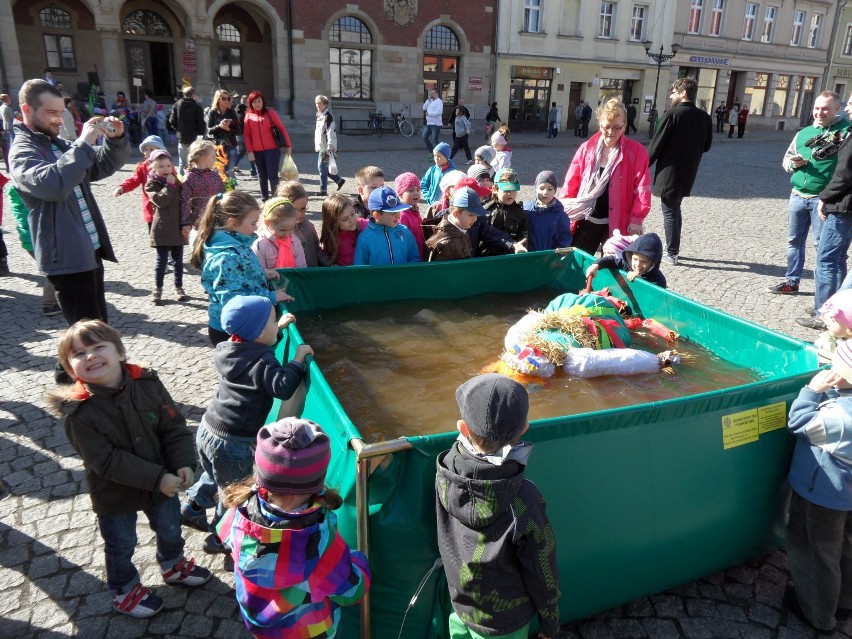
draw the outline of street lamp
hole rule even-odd
[[[678,52],[680,45],[672,43],[671,48],[672,54],[663,54],[663,44],[660,45],[659,53],[652,53],[651,49],[653,42],[647,39],[643,44],[647,56],[651,58],[657,65],[657,71],[655,85],[655,90],[651,113],[649,131],[649,137],[653,137],[655,129],[657,114],[657,98],[661,67],[663,63],[673,58]]]

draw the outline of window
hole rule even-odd
[[[601,2],[600,9],[600,17],[599,22],[598,37],[603,38],[614,38],[615,2]]]
[[[804,11],[797,10],[794,14],[793,23],[790,46],[800,46],[806,15]]]
[[[162,17],[153,11],[147,10],[136,10],[128,15],[125,19],[122,28],[124,33],[130,35],[141,35],[171,37],[171,29]]]
[[[773,98],[773,111],[770,115],[781,117],[785,116],[787,98],[791,81],[791,76],[787,75],[779,75]]]
[[[818,45],[820,36],[822,16],[821,14],[813,14],[811,21],[807,47],[812,48],[816,48]]]
[[[428,53],[424,55],[423,68],[424,100],[431,89],[436,89],[445,105],[453,105],[457,103],[457,92],[459,73],[459,56]],[[459,52],[461,48],[458,38],[452,30],[445,26],[438,25],[430,29],[425,38],[424,47],[428,50],[436,51]]]
[[[710,19],[710,23],[708,31],[708,35],[718,37],[721,35],[722,24],[722,20],[724,12],[724,0],[713,0]]]
[[[524,0],[524,31],[536,33],[541,31],[540,26],[541,0]]]
[[[770,74],[764,73],[755,73],[755,83],[752,89],[752,95],[750,109],[751,115],[764,115],[764,110],[766,93],[770,78]]]
[[[438,25],[429,30],[426,36],[424,45],[426,49],[437,50],[460,51],[461,47],[458,39],[454,32],[445,26]]]
[[[648,8],[646,6],[634,5],[633,7],[632,14],[630,36],[630,41],[643,42],[645,38],[645,27]]]
[[[219,44],[218,49],[219,64],[218,71],[220,77],[225,78],[242,79],[241,52],[240,46],[229,46],[232,44],[239,44],[241,41],[241,36],[239,31],[235,25],[227,24],[221,24],[216,27],[216,33]]]
[[[55,7],[42,9],[39,13],[40,24],[43,31],[43,39],[46,57],[46,66],[51,69],[72,71],[76,69],[76,64],[72,37],[68,34],[60,33],[64,30],[69,32],[72,27],[70,14]],[[52,33],[47,31],[61,31],[58,33]]]
[[[793,96],[791,102],[790,117],[798,117],[799,113],[799,105],[801,96],[802,80],[802,76],[796,76],[793,85]]]
[[[743,25],[742,39],[747,40],[752,40],[754,36],[754,31],[758,6],[754,3],[747,3],[746,6]]]
[[[843,55],[852,55],[852,26],[847,26],[842,52]]]
[[[373,44],[371,33],[365,23],[355,17],[347,16],[335,21],[329,33],[330,53],[331,97],[353,99],[371,99],[372,61],[372,49],[364,47]]]
[[[765,14],[763,28],[761,36],[761,42],[766,43],[772,43],[775,21],[777,13],[777,7],[767,6],[765,10]]]
[[[696,34],[700,33],[700,27],[703,4],[703,0],[691,0],[690,10],[687,28],[687,33],[692,34]]]

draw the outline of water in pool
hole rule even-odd
[[[532,308],[543,308],[558,293],[550,288],[521,293],[480,295],[457,300],[433,300],[354,305],[343,308],[298,314],[298,327],[306,342],[314,348],[317,361],[341,404],[367,442],[452,431],[460,415],[454,396],[455,387],[495,362],[500,355],[506,330]],[[675,375],[653,374],[574,379],[558,371],[555,377],[526,384],[530,394],[530,420],[546,418],[664,400],[749,383],[760,378],[755,371],[730,364],[702,348],[682,340],[676,344],[677,350],[694,358],[675,368]],[[635,331],[632,347],[657,353],[668,348],[662,339]]]

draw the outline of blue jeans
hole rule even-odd
[[[157,135],[159,130],[158,126],[157,117],[152,117],[150,118],[145,118],[144,125],[149,136],[150,135]]]
[[[196,503],[202,510],[216,506],[215,524],[225,512],[221,500],[215,500],[219,488],[252,475],[256,442],[256,437],[241,437],[233,436],[222,438],[213,433],[202,419],[196,435],[196,445],[202,472],[193,486],[187,490],[187,497]]]
[[[234,169],[236,169],[239,161],[239,151],[238,147],[235,146],[231,147],[226,147],[228,162],[226,169],[227,174],[230,178],[235,176]]]
[[[325,192],[327,191],[327,187],[329,176],[335,184],[340,184],[341,179],[339,175],[330,174],[328,171],[328,156],[320,152],[318,155],[318,169],[320,176],[320,191]]]
[[[131,561],[137,544],[136,528],[137,511],[115,515],[98,515],[97,518],[100,531],[105,543],[107,585],[113,595],[126,594],[140,581],[138,571]],[[150,528],[156,534],[156,559],[162,572],[168,571],[183,558],[184,542],[181,529],[182,521],[178,496],[173,496],[158,507],[152,507],[143,511],[148,519]]]
[[[270,197],[270,195],[274,196],[278,186],[279,180],[279,176],[278,172],[281,159],[281,152],[278,148],[254,152],[256,168],[257,168],[261,196],[264,201]]]
[[[167,268],[168,257],[171,257],[174,263],[174,282],[176,288],[182,288],[183,266],[183,251],[184,247],[182,246],[160,246],[156,247],[157,255],[155,267],[155,283],[157,289],[162,289]]]
[[[814,247],[818,248],[820,233],[823,223],[817,212],[819,197],[805,198],[794,193],[790,197],[788,207],[788,236],[786,281],[792,284],[799,285],[804,266],[806,243],[809,229],[813,229]]]
[[[421,136],[429,152],[433,152],[434,148],[440,142],[441,125],[427,125],[424,126]],[[429,142],[431,137],[431,143]]]
[[[842,214],[829,214],[823,224],[816,258],[815,277],[815,295],[814,308],[818,311],[831,295],[839,290],[847,274],[847,254],[852,238],[852,213]]]

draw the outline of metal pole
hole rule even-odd
[[[657,63],[657,70],[655,84],[655,90],[651,113],[651,120],[649,124],[649,137],[653,138],[655,131],[657,115],[658,115],[657,108],[658,88],[662,62],[662,57],[655,58]],[[663,47],[661,44],[660,51],[660,56],[662,56]]]

